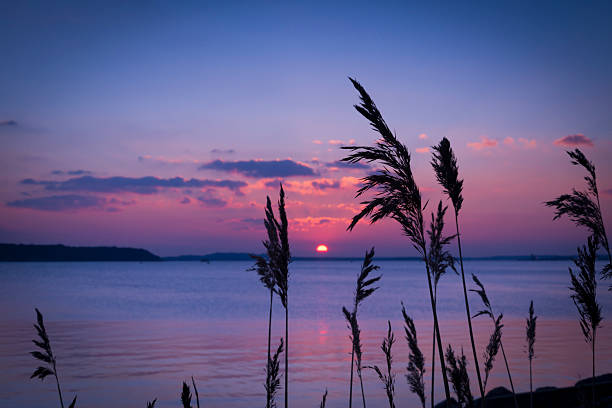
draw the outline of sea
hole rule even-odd
[[[42,312],[56,362],[65,405],[77,394],[77,407],[103,408],[145,407],[147,402],[157,398],[156,407],[179,407],[182,382],[197,386],[201,407],[264,407],[269,303],[269,293],[247,261],[221,261],[217,262],[150,262],[0,263],[0,407],[34,408],[59,406],[55,379],[29,379],[39,364],[29,353],[34,350],[36,307]],[[534,301],[537,322],[533,376],[534,389],[543,386],[567,387],[591,375],[591,349],[583,337],[568,286],[571,261],[503,260],[473,260],[464,262],[468,287],[475,288],[470,275],[475,273],[484,284],[495,314],[503,314],[503,341],[516,391],[529,391],[529,372],[525,328],[530,301]],[[327,407],[348,406],[351,357],[350,334],[341,309],[352,305],[361,260],[299,260],[291,263],[289,283],[289,362],[288,383],[289,405],[298,408],[319,406],[322,394],[328,390]],[[396,340],[392,348],[396,406],[419,407],[420,403],[410,390],[405,377],[409,354],[401,314],[402,303],[416,324],[419,345],[426,359],[426,382],[428,401],[432,355],[432,315],[424,266],[420,261],[379,260],[379,289],[363,302],[358,314],[363,346],[363,366],[386,366],[380,346],[390,322]],[[466,354],[472,393],[478,395],[460,277],[451,271],[442,277],[437,288],[437,305],[443,344]],[[597,294],[605,317],[596,336],[596,374],[612,372],[612,297],[606,281],[600,281]],[[363,368],[364,394],[369,406],[386,406],[386,393],[374,370]],[[473,319],[480,364],[494,324],[487,316]],[[273,297],[272,344],[274,350],[285,333],[285,314],[279,298]],[[510,387],[502,357],[497,355],[485,388]],[[439,365],[435,369],[435,400],[444,397]],[[468,292],[472,314],[483,308],[479,295]],[[355,406],[361,405],[360,388],[355,376],[353,399]],[[283,406],[284,388],[277,395],[278,406]],[[285,376],[283,359],[280,372]]]

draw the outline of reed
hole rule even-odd
[[[260,256],[251,254],[250,256],[255,260],[255,265],[248,270],[251,271],[256,271],[263,285],[268,289],[270,297],[269,306],[269,310],[267,348],[267,360],[269,363],[271,356],[271,329],[273,305],[273,298],[275,291],[276,283],[273,271],[268,260]],[[267,250],[269,259],[272,259],[276,252],[272,250],[273,246],[271,243],[275,238],[276,229],[271,208],[271,203],[268,196],[266,209],[266,223],[265,224],[268,236],[268,240],[263,242],[264,246]],[[270,389],[269,383],[271,379],[268,363],[266,374],[266,390]],[[266,407],[270,408],[270,401],[271,397],[268,391],[266,397]],[[270,207],[270,211],[267,210]]]
[[[183,408],[192,408],[191,403],[192,396],[191,393],[190,389],[186,382],[183,381],[182,385],[181,400],[181,401]]]
[[[474,400],[470,389],[469,378],[467,371],[467,361],[462,349],[461,356],[456,357],[452,348],[449,344],[445,356],[448,364],[449,378],[457,397],[458,407],[474,407]]]
[[[366,252],[360,272],[358,276],[354,299],[352,313],[343,307],[343,313],[351,331],[352,350],[351,355],[350,385],[349,390],[349,407],[352,407],[353,368],[356,349],[358,349],[358,354],[357,369],[361,387],[362,397],[364,408],[365,406],[365,399],[363,387],[363,383],[361,373],[362,355],[359,337],[360,332],[357,320],[358,308],[361,303],[379,288],[371,286],[380,280],[381,276],[368,279],[371,272],[379,269],[379,266],[373,264],[373,260],[375,252],[373,247],[371,250]]]
[[[45,327],[42,313],[35,307],[35,311],[37,316],[37,322],[34,326],[38,334],[39,340],[31,340],[35,345],[43,351],[34,351],[30,353],[34,358],[44,363],[44,365],[39,366],[30,377],[30,379],[37,377],[42,380],[52,374],[55,378],[61,408],[64,408],[63,398],[56,366],[56,358],[52,351],[49,337]],[[77,397],[75,396],[72,402],[70,403],[69,408],[74,408],[75,406]]]
[[[533,299],[530,303],[529,311],[529,315],[526,321],[526,337],[528,349],[529,370],[530,388],[530,407],[533,408],[533,394],[532,371],[532,361],[535,355],[534,351],[534,347],[536,335],[536,324],[537,316],[535,316],[533,304]]]
[[[485,392],[490,373],[493,367],[493,363],[495,360],[495,358],[499,351],[501,343],[503,324],[500,324],[504,314],[500,314],[495,321],[494,328],[487,345],[483,356],[485,357],[484,365],[485,377],[483,385]]]
[[[602,319],[601,307],[596,298],[597,282],[595,264],[598,245],[596,236],[589,237],[586,245],[578,249],[578,257],[574,261],[577,271],[576,275],[569,267],[571,283],[570,289],[572,293],[571,297],[578,311],[580,319],[580,325],[586,342],[590,343],[592,352],[592,398],[593,406],[596,406],[595,393],[595,354],[596,334],[597,330],[601,323]]]
[[[388,329],[387,336],[382,340],[381,349],[385,356],[386,366],[386,370],[384,373],[378,366],[368,367],[375,371],[383,384],[388,398],[389,408],[395,408],[394,400],[395,388],[395,374],[392,373],[392,347],[395,341],[394,335],[392,331],[390,321],[388,321]]]
[[[610,247],[603,220],[597,184],[595,167],[578,148],[573,151],[567,151],[572,164],[581,166],[586,169],[588,174],[584,177],[587,184],[587,191],[578,191],[573,188],[571,193],[562,195],[553,200],[545,202],[546,206],[555,208],[555,215],[553,221],[565,215],[578,226],[586,227],[594,238],[596,243],[601,244],[606,251],[608,258],[608,264],[604,266],[602,272],[602,277],[607,279],[612,278],[612,258]],[[612,285],[610,285],[608,290],[612,290]]]
[[[155,408],[155,405],[157,401],[157,398],[156,398],[152,401],[147,402],[147,408]]]
[[[457,273],[454,265],[455,261],[454,257],[445,249],[450,243],[455,236],[443,236],[444,226],[444,219],[447,209],[446,205],[443,207],[440,200],[435,215],[432,211],[430,227],[428,231],[429,243],[428,261],[430,270],[433,278],[434,296],[434,305],[437,310],[437,287],[441,278],[446,272],[449,267]],[[432,342],[432,362],[431,385],[431,400],[432,408],[434,407],[435,363],[436,334],[434,330]]]
[[[416,328],[412,319],[407,314],[404,306],[402,302],[402,313],[405,325],[405,337],[409,347],[410,352],[406,378],[411,391],[416,394],[421,402],[422,408],[425,408],[425,403],[426,399],[425,392],[424,376],[425,372],[425,358],[418,345]]]
[[[500,322],[497,321],[502,319],[495,316],[494,312],[484,286],[475,274],[472,273],[472,278],[474,282],[478,287],[478,289],[470,289],[470,291],[477,293],[481,299],[484,306],[484,308],[472,316],[474,318],[481,315],[485,315],[490,317],[494,324],[494,330],[493,334],[495,334],[495,329]],[[518,403],[508,362],[500,335],[499,342],[499,346],[501,350],[505,365],[509,381],[513,395],[513,397],[515,408],[518,408]],[[484,386],[483,388],[486,388],[486,380]]]
[[[381,138],[376,141],[373,146],[345,146],[341,148],[351,151],[349,155],[340,160],[345,162],[356,163],[363,161],[382,165],[382,169],[362,179],[364,185],[357,190],[356,197],[360,197],[365,193],[371,191],[375,193],[372,199],[361,202],[364,206],[360,212],[354,216],[347,229],[352,230],[361,219],[368,218],[374,223],[386,218],[391,218],[399,223],[403,232],[410,240],[425,262],[427,280],[434,323],[434,330],[436,334],[447,404],[450,408],[450,392],[447,379],[442,345],[433,293],[432,279],[429,266],[424,228],[423,214],[426,204],[422,206],[422,199],[420,191],[414,179],[410,163],[411,157],[406,146],[401,143],[390,130],[374,102],[362,86],[355,79],[349,78],[360,95],[361,105],[355,105],[355,109],[369,121],[374,130],[380,134]]]
[[[320,404],[320,408],[325,408],[326,404],[326,400],[328,395],[328,391],[326,388],[324,395],[323,393],[322,399]]]
[[[435,172],[438,183],[443,187],[443,191],[451,200],[454,210],[457,241],[460,264],[462,284],[466,314],[474,363],[478,381],[479,391],[484,402],[484,391],[476,349],[472,325],[468,298],[465,277],[462,253],[461,238],[459,228],[459,213],[462,207],[463,199],[462,193],[463,189],[463,180],[459,178],[457,160],[451,146],[450,142],[447,138],[443,138],[438,145],[432,147],[433,152],[433,156],[431,164]]]
[[[276,351],[272,357],[268,359],[267,369],[268,375],[268,379],[266,382],[265,386],[267,394],[271,396],[269,402],[271,408],[276,408],[276,396],[277,392],[280,387],[280,355],[283,351],[283,338],[281,338],[279,345]]]

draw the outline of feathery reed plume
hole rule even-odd
[[[504,314],[500,314],[495,321],[493,333],[491,335],[487,346],[483,355],[485,359],[484,365],[485,373],[485,377],[483,387],[486,391],[487,382],[491,371],[493,367],[493,363],[498,352],[500,348],[502,333],[503,324],[500,324]]]
[[[356,197],[360,197],[365,193],[371,191],[375,192],[374,198],[362,202],[363,208],[351,221],[348,230],[352,230],[361,219],[369,217],[371,224],[386,218],[391,218],[399,223],[403,232],[409,239],[425,261],[426,273],[434,323],[434,330],[436,334],[446,397],[448,406],[450,406],[450,392],[446,375],[443,351],[433,293],[432,280],[429,266],[424,228],[423,211],[427,204],[423,205],[420,191],[414,179],[410,163],[411,157],[405,145],[400,142],[390,130],[374,102],[359,82],[353,79],[349,78],[360,95],[361,105],[355,105],[355,109],[369,121],[374,130],[380,134],[381,138],[376,141],[373,146],[347,146],[341,147],[352,152],[341,161],[352,163],[364,162],[375,162],[382,165],[382,169],[362,179],[364,185],[357,190]]]
[[[394,399],[395,374],[392,373],[392,347],[395,341],[393,332],[392,331],[390,321],[388,321],[388,330],[387,337],[383,339],[381,346],[382,351],[385,355],[386,363],[386,373],[383,373],[381,369],[377,366],[369,367],[375,371],[385,388],[389,404],[389,408],[395,408]]]
[[[530,407],[533,408],[533,398],[532,375],[532,361],[534,357],[534,346],[536,334],[536,324],[537,316],[535,316],[533,304],[533,299],[530,303],[529,312],[529,316],[526,320],[526,338],[528,346],[529,371],[530,383]]]
[[[463,201],[462,191],[463,187],[463,180],[459,178],[457,160],[455,155],[447,138],[443,138],[438,145],[432,147],[433,152],[432,165],[438,182],[443,188],[443,192],[450,198],[454,208],[457,242],[458,247],[465,307],[474,363],[477,375],[479,389],[483,402],[484,400],[484,392],[478,360],[473,332],[465,278],[462,254],[462,250],[458,219]]]
[[[472,316],[474,318],[478,316],[483,315],[489,316],[492,320],[496,328],[497,322],[500,318],[496,318],[492,307],[488,297],[486,293],[485,287],[475,274],[472,273],[472,279],[479,289],[470,289],[470,291],[477,293],[481,299],[483,304],[485,308],[481,310]],[[518,408],[518,402],[511,375],[508,362],[503,345],[503,343],[500,336],[499,342],[499,346],[501,349],[509,381],[513,395],[514,403],[515,407]],[[483,392],[486,387],[486,380],[483,388]]]
[[[474,402],[469,383],[469,377],[467,371],[467,361],[462,349],[460,357],[456,357],[451,345],[448,345],[446,353],[446,360],[448,364],[449,376],[450,381],[456,394],[459,407],[473,407]]]
[[[61,407],[64,408],[63,398],[58,377],[56,365],[56,359],[52,351],[48,334],[44,325],[43,316],[39,310],[35,308],[38,324],[33,324],[36,330],[40,340],[31,340],[35,345],[43,351],[34,351],[30,353],[34,358],[45,363],[45,365],[38,367],[33,373],[30,378],[40,378],[41,380],[50,375],[54,375],[55,379]],[[76,401],[76,395],[69,407],[74,408]]]
[[[425,358],[418,346],[416,328],[412,319],[407,315],[404,304],[402,302],[402,313],[405,325],[405,337],[410,350],[409,359],[406,378],[412,392],[416,394],[421,402],[422,407],[425,408],[425,403],[426,399],[425,392],[424,376],[425,370]]]
[[[325,408],[326,404],[327,394],[328,396],[328,391],[326,388],[324,395],[323,393],[322,399],[320,404],[320,408]]]
[[[596,235],[589,237],[586,245],[578,249],[578,257],[573,261],[578,269],[577,275],[569,268],[571,283],[570,289],[572,293],[571,297],[578,311],[580,318],[580,325],[586,342],[591,344],[592,348],[592,390],[593,406],[595,406],[595,354],[596,332],[602,320],[601,307],[596,298],[597,281],[595,268],[596,256],[596,251],[598,247]]]
[[[373,247],[371,250],[366,252],[365,256],[357,282],[352,313],[349,313],[347,309],[343,308],[343,312],[351,330],[352,347],[351,358],[350,388],[349,393],[349,408],[352,406],[353,367],[356,349],[359,348],[358,361],[358,373],[361,387],[363,403],[365,407],[365,398],[363,388],[363,383],[361,373],[361,347],[359,339],[359,327],[357,321],[358,306],[368,297],[379,288],[371,286],[382,278],[380,275],[374,278],[368,279],[369,275],[372,271],[378,270],[379,266],[373,264],[373,260],[375,252]]]
[[[197,408],[200,408],[199,395],[193,376],[190,378],[192,379],[192,383],[196,397]]]
[[[437,287],[440,279],[446,272],[449,267],[456,273],[457,272],[454,265],[454,257],[445,248],[452,240],[456,236],[443,236],[444,225],[444,217],[447,210],[446,206],[443,207],[440,200],[435,215],[432,211],[430,227],[427,232],[429,239],[429,246],[428,261],[430,270],[433,278],[434,298],[434,303],[437,309]],[[434,330],[432,344],[431,402],[433,408],[434,402],[435,364],[436,332]]]
[[[276,291],[275,288],[276,284],[275,279],[275,275],[268,260],[260,256],[251,254],[250,256],[255,260],[255,265],[248,270],[251,271],[256,271],[259,276],[260,280],[269,291],[270,296],[269,309],[267,357],[268,362],[271,357],[271,330],[273,303],[273,296]],[[268,240],[263,242],[264,246],[267,250],[269,259],[277,255],[278,249],[273,242],[277,242],[276,224],[274,219],[270,201],[268,196],[267,201],[270,211],[265,210],[266,218],[265,226],[268,236]],[[270,408],[270,393],[266,394],[266,407]],[[266,376],[266,383],[267,385],[271,378],[268,370]],[[266,390],[270,389],[269,385]]]
[[[271,291],[270,297],[273,298],[273,292],[277,293],[285,310],[285,408],[288,408],[288,354],[289,350],[288,343],[288,293],[289,265],[291,258],[288,236],[288,222],[285,207],[285,194],[281,183],[280,188],[280,195],[278,203],[279,220],[275,217],[270,198],[267,197],[265,212],[266,217],[264,221],[268,236],[268,240],[263,242],[265,248],[266,248],[269,259],[266,266],[265,260],[256,258],[256,264],[253,268],[259,273],[262,281]],[[271,316],[272,306],[270,306],[269,335],[269,339],[271,332]]]
[[[267,368],[268,376],[265,386],[267,394],[270,395],[270,399],[269,403],[271,408],[275,408],[277,406],[275,400],[276,394],[280,386],[280,363],[279,359],[280,355],[283,351],[283,338],[280,338],[280,343],[277,349],[272,358],[269,359]]]
[[[555,214],[553,221],[566,214],[576,225],[586,227],[594,238],[597,245],[601,244],[607,252],[609,262],[602,271],[603,278],[612,278],[612,256],[603,220],[596,180],[596,174],[594,166],[579,149],[567,152],[573,165],[578,165],[584,167],[589,174],[584,178],[587,183],[587,191],[578,191],[573,188],[571,193],[562,195],[553,200],[545,202],[546,206],[555,207]],[[608,289],[612,291],[612,284]]]
[[[183,406],[183,408],[192,408],[191,403],[192,396],[191,393],[190,389],[186,382],[183,382],[181,396],[181,402]]]
[[[153,401],[147,402],[147,408],[155,408],[155,404],[156,404],[157,399],[156,397]]]

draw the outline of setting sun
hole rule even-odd
[[[322,244],[321,244],[317,246],[316,251],[319,252],[324,253],[328,252],[328,247],[326,245]]]

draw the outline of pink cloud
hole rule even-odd
[[[347,141],[336,139],[331,139],[327,142],[331,145],[354,145],[355,143],[355,139],[350,139]]]
[[[494,139],[490,139],[486,136],[482,136],[480,142],[471,142],[467,144],[467,146],[477,151],[489,148],[495,147],[498,145],[498,141]]]
[[[503,141],[504,144],[509,146],[513,145],[515,141],[514,138],[510,137],[506,137]]]
[[[422,148],[417,148],[414,150],[418,153],[425,153],[429,152],[429,147],[420,147]]]
[[[532,149],[537,147],[537,143],[535,139],[529,139],[531,140],[524,138],[520,138],[519,137],[518,142],[521,143],[524,148],[528,149]]]
[[[418,135],[419,139],[424,140],[428,138],[427,134],[423,133],[422,133]]]
[[[321,140],[313,140],[312,143],[319,145],[323,143]]]
[[[584,146],[593,147],[594,145],[593,141],[589,138],[582,134],[573,134],[575,135],[570,135],[554,140],[553,144],[564,147],[573,147]]]

